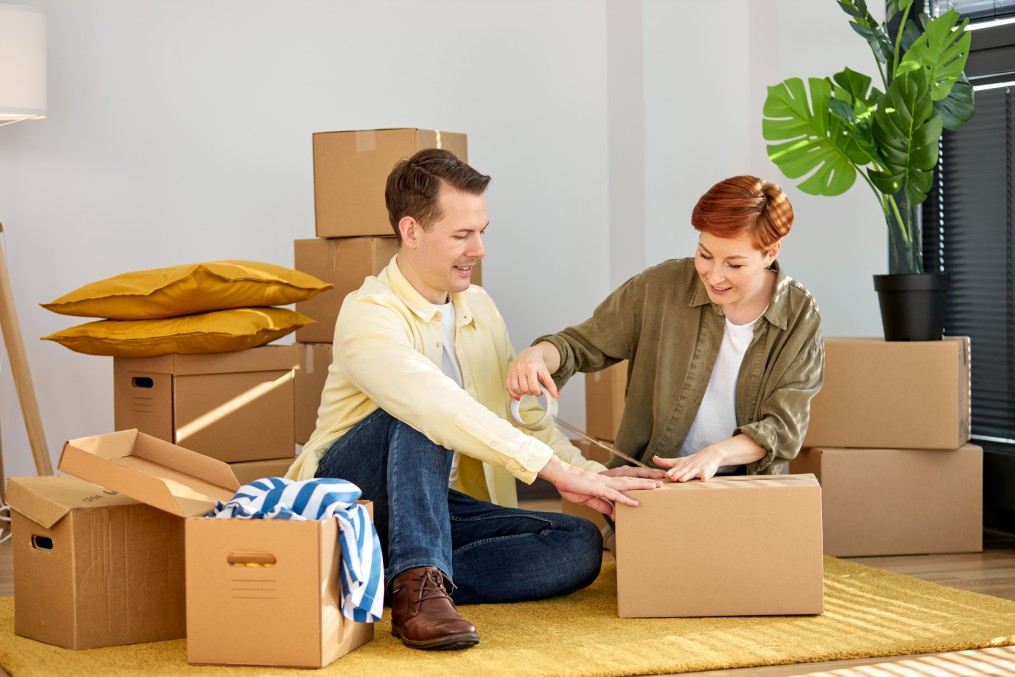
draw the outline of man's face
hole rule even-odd
[[[442,217],[427,231],[413,220],[410,233],[403,232],[403,250],[399,254],[400,266],[409,281],[430,303],[441,304],[447,302],[451,293],[465,290],[470,286],[472,270],[485,254],[482,237],[488,223],[486,201],[482,195],[473,195],[444,186],[438,196]]]

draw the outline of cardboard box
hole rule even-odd
[[[298,239],[294,241],[294,268],[309,274],[335,286],[310,299],[295,304],[296,310],[318,322],[297,329],[295,335],[297,341],[307,343],[330,343],[334,340],[335,323],[344,298],[350,293],[360,288],[366,277],[378,274],[397,252],[397,238],[392,237],[364,237],[329,239]]]
[[[851,556],[978,552],[982,551],[982,448],[967,444],[957,450],[812,448],[803,450],[791,464],[792,472],[812,472],[822,485],[824,548],[826,553],[835,556]]]
[[[813,475],[715,477],[707,482],[667,483],[660,489],[626,492],[641,503],[637,508],[616,504],[616,546],[619,616],[624,618],[818,614],[823,612],[823,568],[821,508],[821,488]]]
[[[373,625],[349,621],[340,611],[342,595],[339,579],[340,552],[337,520],[315,521],[187,519],[187,647],[189,664],[264,665],[317,668],[326,665],[373,638]],[[264,622],[228,623],[228,619],[258,619]]]
[[[586,402],[586,432],[597,439],[611,441],[615,440],[623,414],[626,394],[628,361],[622,361],[602,371],[585,374]]]
[[[295,456],[289,458],[258,461],[241,462],[228,464],[241,485],[249,483],[258,479],[269,477],[283,477],[295,460]]]
[[[65,444],[59,468],[185,518],[187,639],[188,663],[203,664],[321,667],[373,638],[373,625],[350,622],[340,612],[341,595],[338,582],[340,551],[336,520],[316,521],[227,520],[201,517],[219,501],[229,501],[240,485],[227,464],[133,430],[69,441]],[[250,570],[257,570],[258,594],[250,595]],[[239,622],[252,619],[265,622]]]
[[[124,496],[68,475],[33,477],[11,477],[6,488],[12,512],[13,576],[16,595],[14,622],[15,634],[73,650],[183,638],[186,632],[184,570],[184,520]]]
[[[333,355],[331,343],[309,343],[300,345],[300,365],[295,377],[295,442],[302,445],[306,443],[315,430],[322,394]]]
[[[346,237],[394,234],[388,219],[384,195],[385,184],[388,176],[397,162],[425,148],[446,148],[464,162],[468,161],[466,134],[406,128],[373,130],[323,132],[313,133],[313,149],[316,231],[317,237]]]
[[[825,338],[825,375],[823,388],[812,400],[809,427],[802,446],[925,449],[957,449],[970,439],[970,341],[968,337],[947,337],[940,341],[916,342],[887,342],[882,339],[860,338]]]
[[[227,462],[294,457],[294,374],[299,362],[299,351],[295,345],[259,347],[241,351],[209,354],[174,354],[141,358],[114,358],[114,427],[118,430],[138,429],[145,433]]]

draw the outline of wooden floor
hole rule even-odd
[[[868,659],[758,668],[750,668],[692,673],[697,676],[766,677],[780,677],[808,675],[834,677],[943,677],[985,675],[1015,675],[1015,647],[879,659]],[[940,584],[1015,601],[1015,537],[1006,534],[987,532],[984,536],[984,549],[983,553],[965,554],[851,558],[868,565],[907,574]],[[12,555],[10,540],[0,544],[0,596],[13,596]],[[559,501],[532,501],[525,504],[529,509],[559,510]],[[7,674],[0,668],[0,677]]]

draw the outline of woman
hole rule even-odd
[[[552,395],[576,372],[594,372],[629,359],[625,407],[615,447],[665,470],[672,481],[707,480],[717,474],[773,474],[785,471],[786,463],[798,454],[809,419],[809,402],[822,383],[824,356],[817,304],[803,287],[782,272],[776,260],[793,221],[793,207],[779,186],[753,176],[739,176],[720,181],[701,197],[693,211],[690,224],[700,233],[695,258],[670,260],[650,268],[627,281],[598,306],[589,320],[537,340],[521,353],[506,379],[511,396],[538,395],[542,383]]]

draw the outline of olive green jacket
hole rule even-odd
[[[695,270],[693,258],[666,261],[631,278],[602,302],[587,321],[534,341],[550,341],[561,354],[561,367],[552,377],[560,387],[576,372],[596,372],[624,359],[630,360],[624,412],[617,436],[616,447],[651,465],[651,456],[676,457],[703,398],[724,335],[725,319],[722,309],[711,301]],[[785,471],[785,464],[799,453],[809,419],[810,401],[823,384],[824,350],[817,304],[804,287],[783,273],[775,261],[771,271],[778,276],[773,298],[755,327],[753,340],[744,357],[736,386],[736,429],[729,434],[745,434],[768,452],[763,458],[747,466],[748,474],[773,474]]]

